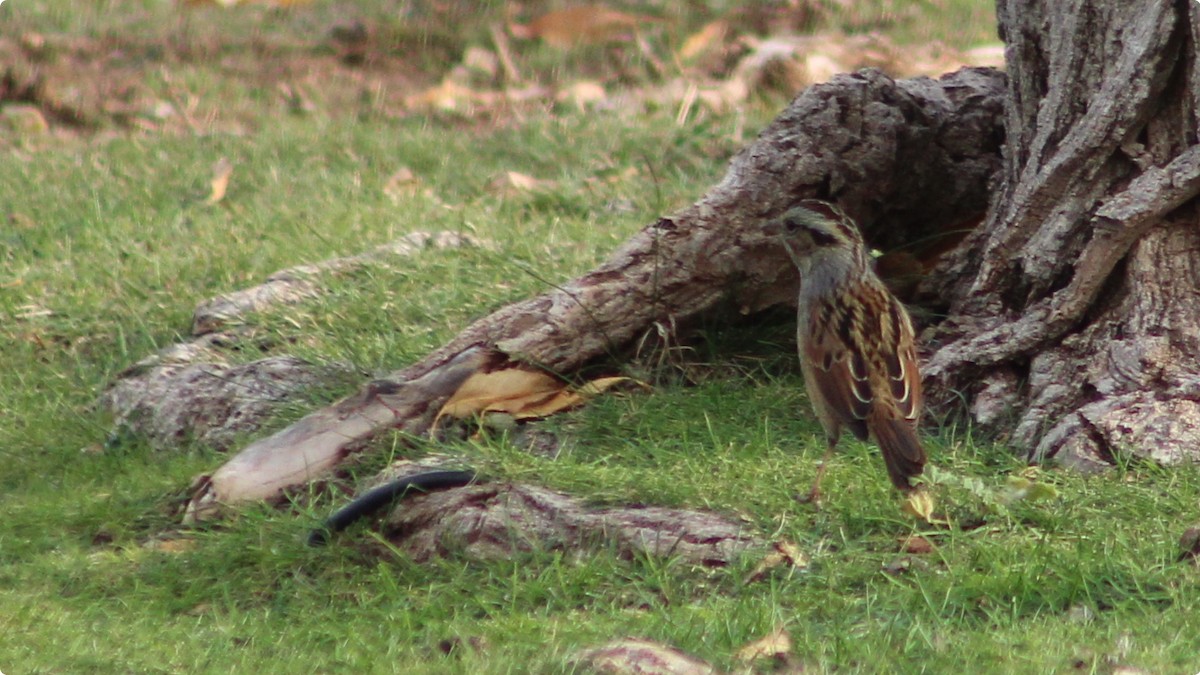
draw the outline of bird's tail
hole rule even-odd
[[[917,436],[914,426],[910,421],[902,419],[876,419],[869,426],[882,453],[890,479],[897,488],[906,492],[913,489],[909,479],[922,474],[926,459],[926,454]]]

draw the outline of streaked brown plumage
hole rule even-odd
[[[909,479],[921,474],[927,457],[916,434],[922,395],[912,325],[906,310],[877,277],[856,224],[833,204],[807,199],[767,225],[768,230],[781,234],[801,272],[797,331],[799,355],[809,397],[826,433],[828,449],[809,497],[818,500],[821,477],[843,428],[849,430],[862,441],[871,438],[879,445],[892,483],[903,492],[913,490]]]

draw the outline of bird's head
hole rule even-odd
[[[859,229],[851,218],[835,205],[820,200],[804,200],[795,205],[782,215],[766,223],[765,229],[768,234],[779,236],[798,266],[803,270],[812,264],[827,259],[852,261],[864,256],[865,246]]]

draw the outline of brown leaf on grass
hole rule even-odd
[[[1180,561],[1190,560],[1194,565],[1200,566],[1200,525],[1187,528],[1182,535],[1180,539],[1179,545],[1181,552],[1177,560]]]
[[[546,13],[526,25],[510,24],[510,30],[514,36],[527,39],[538,38],[555,47],[564,49],[583,44],[592,44],[629,39],[634,29],[641,24],[661,21],[654,17],[632,14],[614,10],[602,5],[583,5]]]
[[[905,538],[901,541],[900,550],[906,553],[915,554],[926,554],[931,553],[934,549],[933,544],[926,538],[914,535]]]
[[[434,422],[435,428],[442,417],[447,416],[461,419],[488,413],[506,413],[519,420],[545,417],[579,405],[617,384],[632,380],[626,377],[609,377],[593,380],[577,388],[571,388],[565,382],[544,372],[516,367],[485,373],[477,373],[468,378],[440,410]]]
[[[388,178],[383,187],[383,191],[392,201],[418,194],[424,189],[423,181],[408,167],[400,167]]]
[[[679,50],[678,55],[681,60],[688,61],[722,44],[725,40],[730,28],[727,21],[720,19],[708,23],[698,31],[687,38]]]
[[[774,542],[771,551],[767,553],[756,567],[743,580],[744,585],[764,579],[768,573],[776,568],[787,567],[792,569],[803,570],[807,568],[809,564],[808,556],[794,543],[782,540]]]
[[[233,169],[233,165],[227,158],[222,157],[213,165],[210,183],[211,188],[209,197],[206,199],[206,203],[212,205],[218,203],[225,197]]]
[[[539,179],[515,171],[505,171],[491,180],[487,187],[491,193],[505,196],[511,196],[538,191],[548,191],[557,187],[556,181]]]
[[[481,101],[485,97],[447,77],[439,84],[424,91],[405,97],[405,105],[409,108],[415,110],[442,110],[451,111]]]
[[[774,631],[739,648],[734,657],[742,661],[753,661],[763,658],[784,659],[791,653],[792,643],[787,631],[781,627],[777,627]]]

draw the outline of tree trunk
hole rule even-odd
[[[975,232],[930,281],[950,311],[930,337],[938,347],[924,371],[934,397],[946,402],[966,400],[973,417],[1037,460],[1055,459],[1079,467],[1103,467],[1125,452],[1169,462],[1195,456],[1200,445],[1200,380],[1196,358],[1200,351],[1200,241],[1194,197],[1200,189],[1200,147],[1196,146],[1200,74],[1196,59],[1200,4],[1183,0],[1040,2],[999,0],[997,13],[1007,48],[1009,78],[1005,120],[1007,135],[1001,180],[984,227]]]

